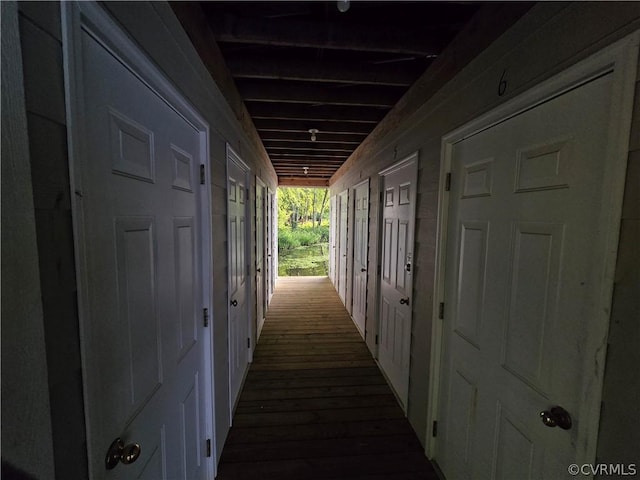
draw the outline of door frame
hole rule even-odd
[[[68,156],[72,205],[72,222],[75,252],[79,329],[82,369],[84,374],[87,370],[86,357],[86,336],[90,323],[87,298],[89,279],[88,267],[86,261],[86,246],[82,200],[82,159],[87,156],[86,133],[83,117],[84,105],[82,100],[84,96],[82,77],[82,30],[86,30],[107,50],[190,124],[199,134],[200,157],[198,161],[204,170],[205,181],[199,183],[200,193],[198,206],[201,231],[199,261],[202,272],[201,284],[202,308],[208,310],[210,317],[213,312],[212,281],[213,266],[212,247],[211,201],[210,134],[209,124],[202,115],[176,87],[141,47],[134,43],[103,7],[91,2],[70,2],[61,4],[63,62],[66,105]],[[216,414],[214,372],[214,347],[213,328],[209,327],[204,339],[206,404],[204,405],[205,425],[199,425],[212,442],[212,451],[217,451],[215,420]],[[90,440],[92,434],[89,419],[92,413],[91,405],[87,405],[88,392],[87,377],[83,374],[83,391],[88,459],[104,452],[93,452]],[[206,458],[207,478],[217,474],[217,459],[213,456]],[[213,325],[211,317],[208,324]]]
[[[375,319],[376,323],[375,328],[375,342],[374,357],[379,366],[379,353],[380,349],[378,340],[381,336],[381,322],[380,318],[381,312],[380,305],[382,296],[381,287],[381,275],[383,251],[384,219],[384,182],[385,176],[405,167],[413,161],[415,164],[415,173],[414,178],[416,187],[413,191],[413,198],[414,206],[412,215],[414,224],[413,227],[413,237],[411,242],[413,251],[413,263],[415,266],[416,211],[417,209],[417,193],[419,162],[419,151],[416,151],[378,172],[378,220],[377,243],[376,276],[376,286]],[[394,388],[394,393],[397,397],[405,415],[408,413],[409,394],[408,392],[406,401],[401,400]],[[414,298],[413,292],[414,286],[413,276],[412,274],[411,287],[411,299]],[[415,304],[412,300],[411,305],[411,323],[413,326],[413,305]],[[408,379],[410,385],[410,366],[409,364]],[[381,367],[380,369],[387,380],[387,375]],[[409,348],[411,354],[412,345],[410,343]]]
[[[346,188],[336,196],[337,236],[336,260],[337,274],[336,278],[338,294],[346,309],[350,312],[350,307],[347,308],[349,291],[349,243],[350,239],[349,230],[349,223],[350,217],[349,213],[350,193],[350,189]],[[341,226],[343,222],[342,216],[343,204],[343,196],[345,197],[346,209],[346,219],[343,220],[346,227],[345,238],[344,253],[341,249],[341,238],[343,234]],[[341,273],[341,259],[345,257],[344,271],[345,269],[344,282],[344,298],[339,294],[343,286],[340,281]]]
[[[514,98],[442,137],[439,186],[436,254],[434,274],[434,291],[432,309],[432,323],[425,453],[431,459],[437,456],[437,438],[433,436],[432,426],[438,418],[441,379],[446,372],[442,372],[442,358],[445,353],[443,341],[444,331],[442,322],[438,320],[445,293],[447,232],[450,200],[446,190],[447,176],[450,171],[454,144],[503,122],[582,85],[609,72],[613,75],[611,111],[617,114],[611,115],[607,131],[607,166],[605,173],[602,203],[603,210],[598,224],[606,226],[605,241],[606,249],[604,283],[595,311],[605,312],[601,317],[597,332],[589,332],[585,358],[595,359],[598,382],[582,392],[584,400],[580,416],[583,422],[587,422],[587,443],[578,454],[577,464],[595,462],[606,352],[605,346],[609,327],[609,313],[613,291],[613,283],[617,254],[625,181],[640,35],[637,31]]]
[[[371,195],[370,178],[367,178],[350,188],[351,191],[352,199],[349,206],[352,210],[351,220],[350,225],[352,234],[351,237],[351,250],[350,261],[351,281],[350,283],[351,287],[349,297],[351,307],[350,311],[354,324],[356,319],[353,319],[353,293],[354,289],[353,285],[355,281],[355,243],[356,211],[356,200],[357,190],[363,186],[367,186],[369,205],[371,200],[370,197]],[[367,209],[367,228],[365,233],[367,238],[366,241],[366,257],[368,262],[369,242],[370,209],[368,204]],[[364,340],[366,340],[366,326],[367,318],[368,302],[365,302],[365,322],[363,331],[360,332]],[[368,291],[369,270],[367,267],[366,275],[366,279],[365,283]],[[356,325],[359,331],[359,327]]]
[[[256,212],[258,197],[257,192],[261,188],[262,196],[262,269],[261,276],[263,280],[261,286],[256,282],[256,320],[255,343],[257,342],[263,326],[268,307],[268,293],[266,273],[267,257],[267,242],[267,212],[266,210],[268,201],[266,184],[256,175]],[[257,292],[259,288],[262,288],[262,302],[263,316],[259,319],[258,312],[258,297]],[[257,241],[258,229],[256,226],[256,254],[257,252]],[[257,223],[258,216],[256,214],[254,219]],[[256,275],[257,273],[257,261],[256,263]]]
[[[226,235],[227,243],[229,243],[229,218],[228,214],[229,176],[229,162],[234,161],[244,172],[245,194],[245,219],[250,221],[250,194],[249,181],[251,170],[249,166],[245,163],[229,143],[226,143],[226,163],[225,181],[227,196],[226,212],[227,216]],[[245,228],[244,250],[245,262],[244,266],[247,280],[245,287],[245,301],[247,305],[245,321],[247,325],[247,332],[250,338],[254,338],[251,319],[253,308],[253,300],[251,297],[249,264],[251,257],[250,253],[251,249],[251,224],[247,222]],[[228,334],[231,330],[231,311],[229,307],[231,300],[230,290],[229,290],[231,270],[227,268],[227,300],[226,306],[227,312],[227,334],[228,354],[231,355],[231,335]],[[229,421],[231,426],[233,418],[233,412],[235,408],[235,403],[240,399],[232,399],[231,376],[231,368],[228,369],[229,401]],[[248,347],[247,358],[248,364],[252,363],[254,346],[253,344]],[[229,245],[227,245],[227,267],[229,266]]]

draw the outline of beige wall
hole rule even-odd
[[[416,224],[412,340],[408,416],[421,441],[425,443],[434,283],[439,174],[441,153],[441,138],[446,134],[525,91],[625,35],[640,27],[640,3],[543,3],[536,5],[499,38],[438,90],[410,116],[400,122],[384,136],[372,135],[375,140],[359,148],[331,180],[331,194],[336,194],[371,176],[370,235],[369,266],[377,265],[378,197],[377,172],[416,151],[419,155],[418,186]],[[373,352],[376,329],[375,307],[377,303],[375,278],[371,275],[368,286],[367,344]],[[440,64],[455,63],[455,57],[464,57],[468,44],[455,44],[445,53],[454,59],[439,57]],[[625,232],[621,253],[637,244],[637,220],[634,241],[633,233]],[[504,74],[508,86],[502,97],[498,93],[498,85]],[[627,230],[632,230],[631,221],[625,220]],[[412,88],[428,88],[430,84],[426,83]],[[473,41],[473,31],[468,38]]]
[[[34,202],[29,161],[29,150],[17,5],[3,1],[1,5],[2,33],[2,199],[2,291],[1,295],[2,315],[2,382],[2,477],[13,479],[15,472],[23,472],[38,478],[53,478],[54,470],[52,429],[47,380],[47,359],[44,347],[44,319],[40,285],[41,277],[38,264]]]
[[[51,405],[51,418],[56,477],[70,480],[87,478],[86,445],[75,271],[66,125],[60,4],[56,2],[20,2],[20,39],[23,52],[24,78],[38,253],[48,373],[48,394]],[[251,142],[210,77],[167,3],[122,2],[106,4],[110,13],[198,110],[210,125],[211,203],[213,243],[213,313],[216,396],[216,406],[219,413],[216,428],[219,454],[228,431],[227,312],[226,211],[226,144],[230,144],[269,187],[275,188],[277,179],[262,147]],[[250,186],[251,219],[254,214],[255,184],[253,179]],[[3,417],[3,431],[13,425],[11,419]],[[256,253],[251,249],[251,264]],[[250,295],[255,299],[255,285]],[[50,474],[39,478],[53,478]]]
[[[609,464],[636,462],[637,469],[640,464],[639,452],[640,438],[640,409],[638,403],[640,396],[640,324],[640,107],[640,81],[636,86],[622,218],[617,265],[614,283],[615,287],[612,306],[605,374],[598,449],[598,461]],[[640,67],[636,78],[640,80]]]

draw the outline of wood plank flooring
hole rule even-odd
[[[223,450],[217,480],[289,479],[302,480],[435,480],[437,476],[391,391],[327,277],[284,277],[279,280],[255,354],[235,414],[232,427]]]

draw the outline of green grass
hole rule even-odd
[[[321,243],[328,242],[329,236],[329,230],[328,226],[322,226],[320,227],[299,227],[295,229],[292,229],[288,227],[280,227],[278,233],[278,248],[280,253],[303,246],[309,246],[316,245]]]

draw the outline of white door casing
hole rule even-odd
[[[349,191],[347,189],[338,195],[337,200],[338,205],[337,210],[338,219],[337,224],[338,228],[337,239],[337,253],[336,257],[338,281],[338,292],[342,301],[346,306],[347,290],[348,242],[348,207]]]
[[[256,341],[259,336],[263,326],[265,317],[267,295],[265,277],[265,270],[267,262],[265,262],[265,249],[266,227],[267,223],[265,220],[265,184],[256,176],[255,218],[256,243],[255,241],[256,258]]]
[[[244,378],[250,362],[250,339],[251,331],[249,317],[248,284],[248,244],[247,240],[248,196],[247,182],[249,169],[231,147],[227,144],[227,174],[228,260],[229,281],[228,285],[229,351],[230,402],[231,410],[231,416],[239,395]]]
[[[329,276],[335,288],[337,288],[337,230],[337,196],[332,196],[330,199],[330,234],[329,257]]]
[[[268,259],[270,259],[270,265],[271,273],[270,277],[271,281],[270,283],[269,300],[270,302],[273,295],[278,276],[278,217],[277,194],[270,189],[269,190],[269,200],[271,216],[271,233],[270,238],[271,244],[271,248],[268,252]]]
[[[365,333],[365,326],[367,306],[367,283],[368,275],[367,271],[368,263],[368,239],[369,233],[368,229],[369,221],[369,179],[353,188],[354,194],[353,263],[353,304],[352,313],[353,319],[363,338]]]
[[[413,259],[418,154],[415,153],[380,173],[381,197],[381,226],[380,230],[381,262],[380,286],[378,360],[382,369],[392,385],[406,413],[408,398],[412,315]]]
[[[272,286],[272,261],[271,263],[272,255],[272,226],[271,191],[268,187],[265,192],[265,256],[264,261],[265,269],[264,273],[266,293],[265,304],[268,306],[270,302],[273,291]]]
[[[449,253],[439,252],[437,299],[445,302],[441,347],[437,342],[433,349],[443,352],[441,363],[435,367],[440,379],[438,398],[431,397],[432,419],[438,418],[438,435],[431,445],[431,453],[449,478],[565,478],[569,464],[594,463],[608,323],[624,181],[638,37],[622,41],[444,139],[444,167],[451,170],[451,193],[444,196],[445,219],[441,221],[441,243]],[[543,425],[540,413],[558,404],[573,417],[570,431]]]
[[[206,442],[213,439],[212,333],[204,324],[204,308],[210,310],[209,281],[211,269],[208,206],[210,195],[207,183],[199,185],[201,164],[207,176],[208,130],[206,123],[100,7],[88,4],[64,7],[65,85],[68,92],[74,224],[77,256],[83,373],[90,478],[206,479],[214,474],[213,458],[206,458]],[[140,444],[140,457],[130,465],[119,463],[107,471],[104,460],[109,446],[119,436],[125,444]]]

